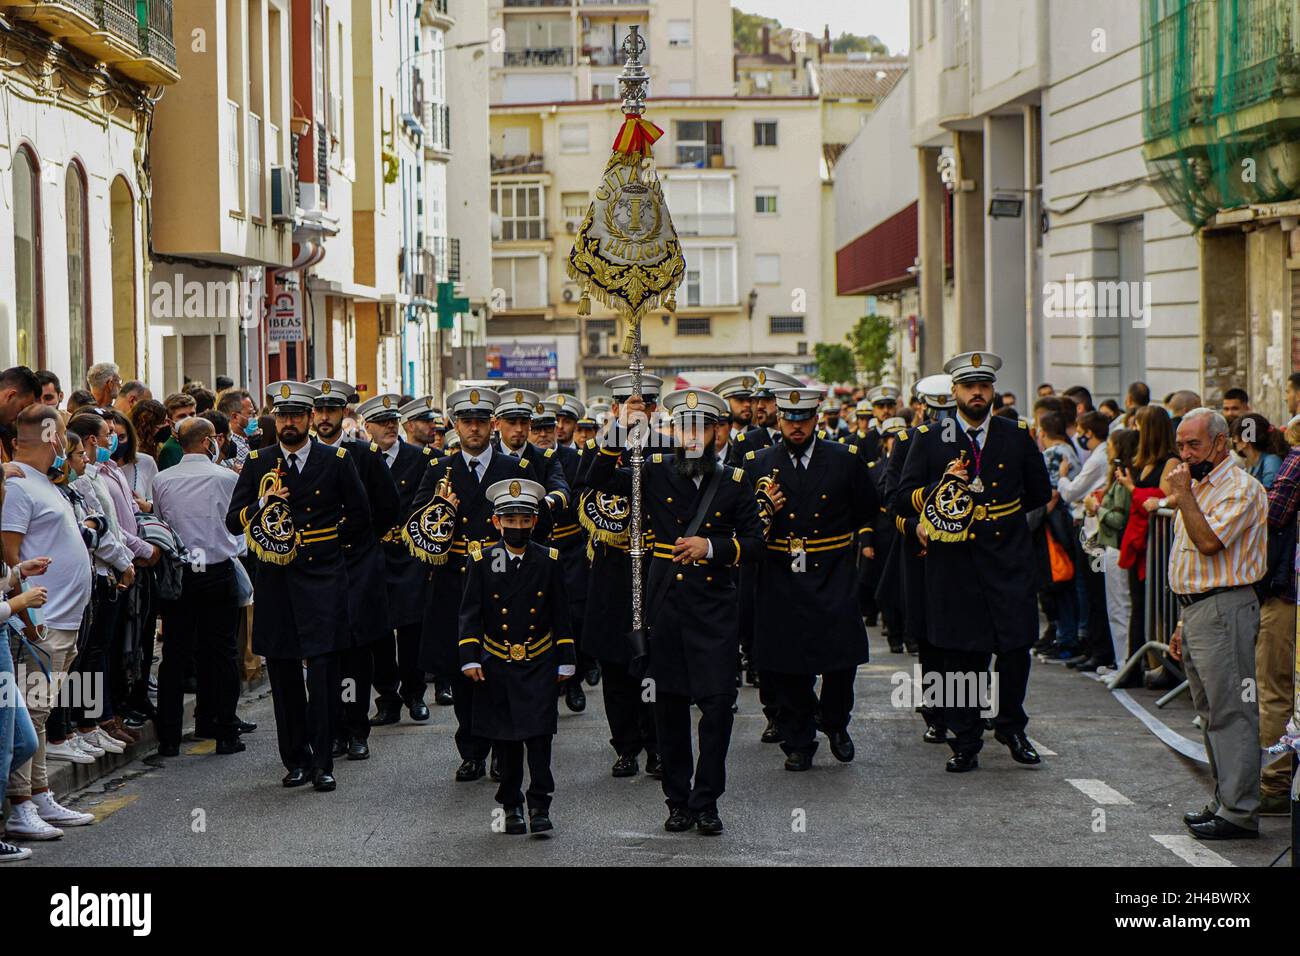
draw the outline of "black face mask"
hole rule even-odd
[[[164,443],[171,435],[171,427],[168,425],[164,425],[159,428],[155,434],[154,437],[156,443]]]
[[[1213,455],[1213,445],[1210,454],[1206,459],[1188,465],[1188,471],[1191,478],[1196,481],[1204,480],[1214,468],[1216,464],[1210,459]]]
[[[510,547],[516,549],[522,548],[529,542],[532,533],[532,529],[528,528],[504,527],[502,530],[503,541]]]

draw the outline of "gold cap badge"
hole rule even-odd
[[[321,386],[321,390],[322,394],[329,394],[331,390],[331,384],[329,380],[325,380]]]
[[[291,387],[287,384],[283,384],[280,389],[280,394],[282,398],[286,399],[290,396],[291,392]]]
[[[392,403],[391,396],[385,395],[382,400],[382,403],[385,408],[390,408]]]
[[[759,384],[764,384],[766,379],[765,371],[759,370],[757,373],[757,377]]]
[[[797,391],[792,391],[790,395],[789,402],[792,403],[797,403],[801,401],[800,393]]]
[[[479,393],[476,389],[472,389],[469,396],[470,403],[477,404],[480,398]]]
[[[512,481],[509,487],[509,491],[512,497],[519,497],[521,490],[521,486],[518,480]]]
[[[557,396],[557,404],[562,408],[565,404],[566,399],[564,395]]]
[[[982,363],[981,357],[979,353],[975,353],[972,355],[971,362],[972,366],[976,368],[980,367]]]
[[[523,403],[523,391],[516,391],[515,400],[516,403]]]
[[[698,404],[698,399],[697,395],[693,390],[686,395],[686,405],[688,409],[695,409]]]

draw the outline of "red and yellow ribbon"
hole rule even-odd
[[[663,135],[664,131],[652,123],[639,116],[627,116],[613,144],[613,151],[621,153],[651,155],[651,145]]]

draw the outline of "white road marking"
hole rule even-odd
[[[1056,752],[1045,746],[1037,740],[1033,738],[1029,738],[1031,744],[1040,755],[1047,756],[1059,756]]]
[[[1207,847],[1203,843],[1188,835],[1151,835],[1151,838],[1192,866],[1201,867],[1235,867],[1233,863]]]
[[[1067,782],[1099,804],[1104,805],[1132,805],[1132,801],[1104,782],[1098,779],[1067,779]]]

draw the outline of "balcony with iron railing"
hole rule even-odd
[[[678,141],[671,151],[663,151],[664,157],[658,165],[668,168],[690,168],[735,169],[735,155],[733,146],[729,144],[690,142]],[[656,157],[660,156],[660,151],[656,150]]]
[[[32,24],[58,38],[68,46],[86,53],[132,79],[147,85],[171,85],[179,79],[173,35],[173,0],[13,0],[0,0],[0,10]]]
[[[561,7],[568,8],[573,6],[573,0],[504,0],[504,7],[508,9],[551,8]]]
[[[583,45],[582,50],[582,57],[588,60],[592,66],[622,66],[626,58],[618,48],[605,45]],[[649,53],[641,55],[640,59],[643,65],[650,66]]]
[[[571,46],[552,46],[550,47],[529,47],[506,49],[503,53],[503,66],[510,68],[525,67],[529,68],[552,67],[564,67],[574,65],[574,52]]]
[[[522,174],[539,174],[545,171],[544,156],[536,154],[514,156],[492,156],[490,160],[491,166],[491,173],[495,175]]]

